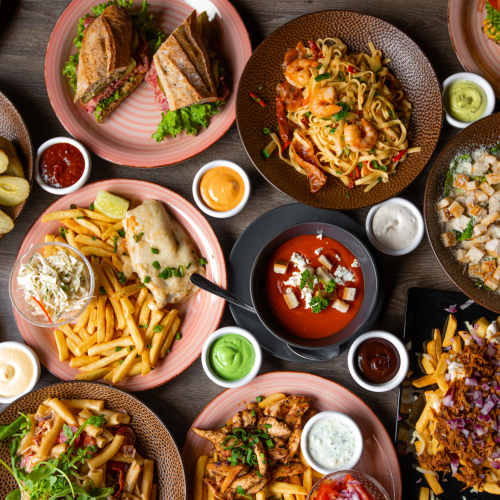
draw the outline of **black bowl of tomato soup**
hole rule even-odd
[[[375,262],[366,245],[350,232],[338,226],[321,222],[308,222],[291,227],[278,235],[266,244],[259,253],[252,268],[250,290],[253,304],[261,321],[271,333],[291,346],[313,350],[344,343],[362,330],[374,313],[379,295],[379,280]]]

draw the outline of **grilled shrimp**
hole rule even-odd
[[[361,121],[361,125],[357,124],[349,124],[344,127],[344,135],[346,144],[350,147],[351,150],[359,152],[365,150],[369,150],[375,146],[378,138],[378,133],[375,127],[370,122],[363,118]]]
[[[310,109],[312,114],[321,118],[330,116],[342,110],[342,109],[336,102],[336,93],[334,88],[328,86],[326,87],[319,87],[313,92],[311,102]]]
[[[304,88],[307,84],[311,76],[310,68],[317,66],[317,62],[311,59],[303,58],[298,58],[287,64],[284,74],[287,81],[292,85],[298,88]]]

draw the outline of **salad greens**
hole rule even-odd
[[[166,136],[175,137],[180,133],[184,132],[190,135],[197,135],[202,128],[207,128],[211,117],[218,113],[221,109],[223,101],[218,101],[214,103],[195,104],[174,111],[170,110],[162,113],[162,118],[157,130],[152,136],[157,142],[161,142]]]
[[[87,425],[102,427],[105,422],[105,417],[98,415],[90,416],[75,432],[69,425],[64,425],[62,433],[67,440],[67,450],[57,458],[52,458],[39,463],[28,473],[20,466],[21,458],[17,454],[22,438],[31,430],[31,421],[26,415],[21,413],[19,417],[11,423],[7,425],[0,426],[0,441],[10,440],[10,465],[0,459],[0,463],[14,478],[18,485],[18,489],[13,490],[6,496],[4,500],[20,500],[22,496],[31,500],[54,500],[58,499],[69,500],[95,500],[106,499],[113,494],[114,488],[98,488],[91,482],[82,486],[77,480],[79,467],[98,450],[94,444],[86,447],[76,447],[77,440]]]
[[[147,42],[149,47],[150,57],[156,51],[166,38],[166,34],[158,28],[152,14],[149,11],[149,6],[146,0],[143,0],[139,9],[135,8],[133,4],[133,0],[110,0],[95,6],[91,9],[91,13],[88,13],[80,18],[77,29],[77,34],[73,41],[73,43],[77,50],[77,52],[69,57],[64,65],[62,73],[67,79],[70,86],[76,91],[77,77],[77,71],[79,52],[81,47],[87,18],[99,16],[104,10],[108,6],[115,4],[127,10],[129,13],[136,28],[142,35]]]

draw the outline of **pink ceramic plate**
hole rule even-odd
[[[256,378],[248,385],[235,389],[226,390],[209,403],[192,424],[192,427],[210,429],[222,426],[230,416],[260,395],[266,395],[276,392],[305,395],[313,398],[313,406],[319,410],[333,410],[343,412],[351,416],[360,427],[364,440],[364,450],[360,461],[356,467],[377,479],[386,489],[393,500],[401,500],[402,490],[400,467],[393,444],[383,425],[372,411],[363,401],[348,390],[334,382],[311,374],[296,372],[272,372]],[[203,454],[210,454],[212,450],[210,444],[190,431],[187,436],[183,451],[183,459],[189,484],[193,484],[194,468],[197,457]]]
[[[497,97],[500,97],[500,46],[488,38],[483,31],[483,22],[485,18],[485,8],[486,0],[448,0],[448,28],[450,37],[455,53],[461,64],[467,70],[481,75],[488,80],[495,90]]]
[[[232,81],[230,98],[221,112],[212,118],[210,125],[197,136],[181,135],[158,144],[152,137],[161,118],[161,108],[154,102],[152,90],[145,81],[103,124],[97,124],[91,116],[73,102],[73,93],[62,74],[63,65],[73,50],[72,40],[75,36],[79,18],[89,12],[94,5],[99,4],[99,0],[73,0],[61,15],[54,28],[48,44],[45,60],[45,78],[48,96],[55,112],[65,129],[101,157],[118,164],[140,167],[155,167],[180,162],[201,152],[218,140],[228,129],[235,119],[236,88],[243,69],[251,53],[251,47],[249,37],[241,18],[228,0],[171,0],[167,2],[160,0],[148,0],[152,10],[167,35],[195,8],[199,13],[204,10],[218,18],[222,36],[223,56],[229,67]]]
[[[216,236],[209,224],[199,211],[183,198],[169,189],[152,183],[129,179],[112,179],[91,184],[58,200],[47,209],[46,213],[69,208],[71,204],[87,206],[94,200],[98,191],[105,190],[134,200],[156,199],[164,203],[187,230],[200,250],[201,255],[207,259],[207,277],[221,286],[226,287],[226,272],[224,256]],[[171,352],[158,367],[145,376],[138,376],[127,379],[118,386],[131,391],[147,390],[160,385],[172,379],[191,365],[199,357],[204,339],[219,326],[225,304],[223,300],[201,290],[183,308],[181,329],[182,339],[175,342]],[[37,351],[44,366],[54,375],[63,380],[72,380],[77,372],[64,362],[59,361],[51,330],[37,327],[26,321],[13,310],[17,325],[24,340]],[[47,233],[56,233],[60,224],[56,222],[42,223],[39,218],[28,232],[21,246],[18,256],[24,253],[32,245],[42,241]]]

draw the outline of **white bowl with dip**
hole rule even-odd
[[[41,371],[40,364],[37,354],[27,345],[19,342],[12,341],[0,342],[0,404],[9,404],[25,394],[31,391],[39,380]]]
[[[472,123],[493,113],[496,103],[496,99],[494,91],[489,82],[481,76],[474,73],[466,72],[461,72],[450,75],[443,83],[443,100],[447,122],[454,127],[459,128],[464,128]]]
[[[212,333],[205,341],[202,348],[201,359],[203,368],[208,378],[217,385],[227,388],[233,388],[243,386],[247,384],[256,377],[261,367],[262,361],[262,353],[260,345],[255,337],[248,331],[236,326],[227,326],[219,329]],[[224,338],[230,339],[230,336],[242,337],[243,341],[242,345],[247,349],[250,345],[254,355],[251,368],[245,375],[232,380],[224,377],[221,372],[217,373],[212,361],[213,357],[212,349],[217,345],[217,342]],[[237,346],[227,343],[225,352],[216,358],[220,368],[223,363],[231,364],[237,364],[241,362],[241,356],[239,359]]]
[[[240,166],[233,162],[225,160],[215,160],[206,164],[198,170],[193,180],[192,191],[194,199],[199,209],[206,214],[215,218],[229,218],[239,213],[244,207],[248,201],[251,189],[249,178],[247,174]]]
[[[363,452],[363,439],[360,429],[353,419],[343,413],[332,411],[323,411],[309,419],[303,429],[301,437],[301,450],[305,459],[311,467],[321,474],[328,474],[340,470],[353,468],[358,462]]]
[[[424,221],[421,212],[414,204],[403,198],[396,197],[376,205],[369,210],[366,220],[365,226],[367,234],[369,240],[376,249],[383,253],[394,256],[400,256],[408,254],[417,248],[423,239],[424,233]]]
[[[51,194],[60,195],[65,195],[73,192],[81,188],[86,183],[89,178],[92,164],[90,155],[85,147],[79,142],[74,139],[66,137],[56,137],[48,140],[38,147],[35,163],[35,178],[40,187]],[[43,179],[40,171],[43,155],[48,148],[57,144],[62,144],[66,143],[76,148],[82,155],[84,162],[84,167],[83,172],[76,182],[66,187],[57,187],[48,183]]]
[[[407,374],[409,367],[409,358],[408,353],[404,345],[399,338],[389,332],[381,331],[372,331],[361,335],[353,342],[349,348],[347,357],[348,367],[350,374],[357,384],[367,390],[374,392],[387,392],[399,386],[404,380]],[[399,366],[396,372],[392,378],[386,382],[380,383],[372,383],[365,379],[358,368],[357,352],[360,346],[369,339],[381,339],[391,344],[397,352],[399,359]]]

